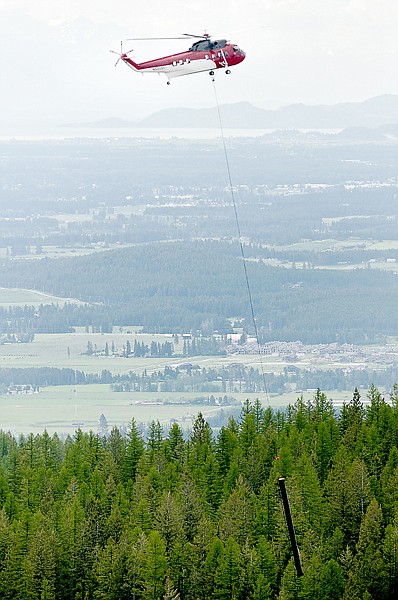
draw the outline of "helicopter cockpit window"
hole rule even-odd
[[[192,51],[205,51],[210,49],[211,47],[211,43],[207,40],[203,40],[196,42],[191,46],[189,50]]]
[[[213,48],[222,48],[226,46],[227,44],[227,40],[223,39],[219,40],[216,40],[213,42],[212,43]]]

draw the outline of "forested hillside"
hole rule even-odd
[[[394,599],[398,590],[398,450],[398,388],[388,404],[372,386],[366,410],[357,391],[337,416],[330,401],[318,390],[309,404],[300,399],[285,412],[273,412],[257,403],[245,403],[238,421],[232,420],[215,435],[199,413],[187,440],[176,422],[167,433],[154,421],[145,441],[133,420],[126,439],[115,429],[105,437],[79,432],[63,441],[45,434],[14,439],[9,433],[0,434],[0,597],[6,599],[48,599],[159,600],[165,599],[198,600],[288,599],[329,600]],[[285,476],[305,575],[297,579],[276,480]]]
[[[162,243],[105,252],[84,257],[39,260],[33,270],[31,261],[21,260],[4,261],[0,266],[1,279],[7,287],[23,287],[97,303],[88,307],[74,307],[60,317],[60,330],[65,331],[67,317],[68,326],[94,324],[109,332],[110,325],[142,325],[148,330],[166,331],[201,330],[207,334],[213,330],[230,331],[229,318],[246,318],[246,327],[250,328],[252,323],[241,258],[238,244],[205,241],[199,242]],[[398,330],[398,315],[395,309],[398,290],[398,278],[391,273],[364,269],[352,271],[323,271],[312,269],[289,269],[266,265],[260,260],[248,260],[247,267],[261,339],[265,341],[276,339],[314,343],[335,341],[360,343],[380,341],[384,335],[395,335]],[[246,254],[255,255],[255,249],[248,248]]]

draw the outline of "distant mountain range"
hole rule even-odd
[[[360,102],[341,103],[333,105],[316,105],[294,104],[274,110],[268,110],[256,107],[248,102],[221,105],[220,109],[224,128],[239,129],[335,129],[358,128],[377,128],[392,124],[398,123],[398,95],[382,95]],[[211,128],[218,127],[218,116],[215,108],[192,109],[188,108],[169,108],[157,112],[138,122],[134,122],[116,118],[110,118],[88,123],[80,123],[68,124],[69,127],[110,128]]]

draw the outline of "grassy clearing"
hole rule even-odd
[[[376,242],[371,240],[340,240],[329,238],[330,239],[316,240],[308,240],[287,245],[274,246],[275,250],[280,251],[312,251],[316,252],[323,251],[339,251],[360,249],[385,251],[398,249],[398,240],[385,240]]]
[[[84,386],[61,386],[44,388],[36,394],[11,396],[0,394],[0,407],[1,413],[0,428],[10,430],[16,433],[41,432],[45,429],[50,433],[73,433],[79,425],[84,430],[97,430],[99,416],[104,413],[110,427],[126,424],[134,417],[137,421],[146,423],[156,419],[166,426],[172,419],[176,419],[185,427],[190,427],[191,422],[200,410],[206,417],[218,412],[220,408],[216,406],[202,406],[191,403],[198,393],[185,393],[113,392],[109,385],[86,385]],[[240,402],[248,398],[255,400],[259,394],[233,394]],[[175,404],[155,404],[155,402],[172,402]],[[277,398],[274,405],[280,405],[281,399]]]
[[[17,434],[27,432],[37,433],[47,429],[49,433],[73,433],[79,425],[83,430],[91,430],[96,431],[98,427],[98,420],[101,414],[105,415],[110,426],[127,424],[134,417],[137,421],[146,422],[159,419],[163,424],[169,423],[171,419],[176,419],[188,425],[200,409],[198,405],[181,404],[171,405],[136,404],[136,402],[153,402],[169,399],[171,394],[161,394],[112,392],[109,385],[88,385],[86,386],[62,386],[43,388],[38,394],[10,396],[6,395],[0,396],[1,417],[0,422],[1,429],[9,429]],[[214,410],[220,410],[216,407],[212,407],[204,413]]]
[[[340,263],[328,265],[315,265],[312,267],[316,270],[350,271],[369,268],[375,270],[391,271],[394,272],[398,271],[398,263],[394,263],[385,261],[378,261],[374,263],[367,262],[359,263]],[[284,260],[274,259],[264,259],[263,262],[267,265],[289,269],[294,268],[298,270],[306,268],[306,264],[302,262],[298,261],[293,262]]]
[[[280,251],[314,251],[316,252],[330,250],[343,250],[354,249],[358,247],[359,242],[347,240],[348,241],[339,240],[331,238],[327,238],[322,240],[307,240],[287,245],[283,245],[275,246],[275,250]]]
[[[127,205],[114,207],[114,215],[118,215],[121,214],[128,218],[134,215],[142,215],[145,211],[147,209],[148,205],[144,204],[142,205]]]
[[[26,305],[38,307],[42,304],[53,304],[51,303],[62,305],[69,302],[77,303],[81,303],[79,300],[59,297],[37,291],[17,288],[0,288],[0,307],[8,308],[10,306],[18,306],[22,307]]]
[[[148,423],[152,420],[159,420],[165,427],[173,420],[177,420],[183,428],[190,428],[193,420],[200,410],[206,418],[215,415],[221,408],[215,406],[202,406],[190,403],[197,394],[131,392],[112,392],[109,385],[87,385],[85,386],[68,386],[50,387],[43,389],[37,394],[12,396],[0,395],[0,429],[12,431],[14,434],[41,433],[46,429],[49,434],[57,433],[61,435],[74,433],[79,426],[85,431],[97,431],[99,417],[104,414],[110,427],[126,425],[134,418],[139,422]],[[275,408],[282,408],[296,401],[301,392],[291,392],[283,395],[260,396],[261,404]],[[347,403],[352,397],[352,390],[327,393],[337,408],[341,405],[344,399]],[[235,398],[241,402],[247,399],[255,401],[259,394],[234,394]],[[305,401],[313,398],[313,392],[307,391],[302,393]],[[153,403],[167,401],[174,401],[174,404],[155,404]]]
[[[348,215],[350,216],[330,217],[326,217],[322,218],[322,223],[328,225],[332,225],[332,224],[348,220],[367,219],[371,218],[370,215]]]
[[[37,334],[31,344],[8,344],[0,346],[0,367],[11,367],[28,368],[41,366],[82,370],[89,373],[99,373],[106,368],[115,373],[123,373],[131,370],[142,372],[146,367],[150,370],[155,370],[169,364],[181,362],[181,358],[177,359],[157,358],[150,359],[144,358],[126,358],[115,356],[86,356],[88,341],[99,351],[103,351],[107,342],[110,350],[114,342],[116,350],[122,351],[128,340],[133,345],[135,340],[150,345],[151,341],[163,343],[166,339],[170,342],[171,336],[149,335],[121,333],[110,334],[73,333],[69,334]]]
[[[165,424],[176,418],[184,427],[189,427],[193,416],[200,410],[209,416],[220,409],[216,407],[204,407],[192,403],[197,396],[207,396],[207,393],[173,393],[113,392],[109,385],[68,386],[42,388],[38,394],[11,396],[6,395],[0,396],[0,429],[11,429],[15,433],[42,432],[45,428],[51,433],[74,433],[78,423],[86,430],[97,431],[98,421],[101,414],[105,414],[110,427],[127,423],[133,418],[145,422],[158,419]],[[88,356],[84,354],[88,341],[100,351],[108,344],[110,351],[113,343],[119,352],[128,341],[133,347],[134,339],[149,346],[152,341],[162,343],[173,340],[171,335],[155,335],[135,333],[138,328],[124,327],[111,334],[99,334],[87,333],[82,329],[72,334],[37,334],[31,344],[9,344],[0,346],[0,368],[11,367],[29,368],[42,366],[77,369],[89,373],[99,373],[105,369],[117,373],[163,370],[166,365],[175,366],[186,361],[208,368],[225,366],[236,363],[262,370],[266,373],[280,373],[289,363],[275,355],[238,355],[223,357],[204,356],[196,357],[186,357],[182,355],[183,341],[179,335],[179,343],[174,349],[182,354],[169,358],[125,358],[117,356]],[[316,357],[312,354],[302,356],[295,366],[302,368],[314,365],[323,370],[352,366],[358,367],[360,363],[342,362],[340,355],[335,363]],[[287,394],[260,398],[264,405],[279,407],[295,402],[300,392],[293,391]],[[331,392],[327,394],[337,405],[352,398],[352,390],[345,392]],[[259,394],[233,393],[238,402],[248,398],[254,402]],[[142,404],[165,401],[173,402],[173,405]],[[314,395],[307,391],[303,393],[305,399],[310,399]],[[373,368],[385,368],[375,364]],[[371,363],[366,363],[367,367],[371,368]]]

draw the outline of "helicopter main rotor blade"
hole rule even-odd
[[[198,35],[194,34],[184,33],[183,35],[187,37],[194,38],[203,39],[207,39],[211,37],[211,35],[207,33],[201,34],[203,35]]]
[[[128,38],[125,40],[130,41],[145,41],[164,40],[171,40],[182,39],[186,39],[186,37],[146,37],[142,38]]]

